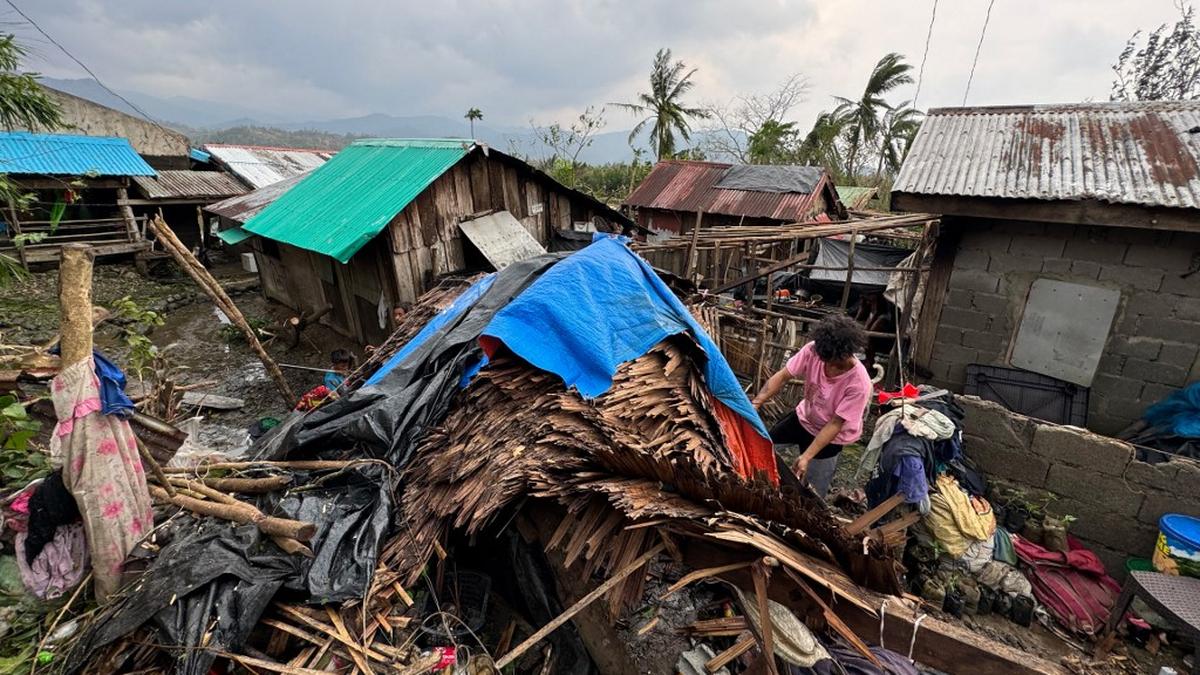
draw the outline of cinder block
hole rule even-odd
[[[1064,257],[1106,264],[1118,264],[1122,262],[1128,245],[1111,243],[1100,239],[1077,235],[1068,241],[1065,248]]]
[[[1049,462],[1026,451],[1020,451],[994,443],[965,441],[964,452],[990,479],[999,478],[1033,488],[1044,488],[1046,479],[1050,466]],[[972,439],[980,438],[972,435]]]
[[[1178,387],[1151,382],[1147,382],[1143,387],[1138,398],[1140,404],[1137,408],[1140,412],[1143,408],[1155,403],[1172,394],[1180,388]]]
[[[933,353],[931,357],[945,362],[957,364],[962,364],[964,368],[966,364],[979,362],[979,353],[977,350],[958,345],[950,345],[939,343],[935,343]]]
[[[1137,334],[1142,336],[1161,339],[1165,341],[1188,342],[1195,343],[1200,342],[1200,322],[1190,321],[1153,316],[1141,316],[1138,321]]]
[[[1126,550],[1130,553],[1137,553],[1146,558],[1152,553],[1158,530],[1134,519],[1114,514],[1093,512],[1088,514],[1078,516],[1078,520],[1071,525],[1071,532],[1085,542],[1096,542],[1110,548]]]
[[[1185,369],[1190,369],[1195,362],[1199,347],[1195,344],[1172,342],[1165,342],[1159,354],[1156,359],[1158,362],[1180,367]]]
[[[1153,360],[1158,358],[1163,346],[1163,341],[1154,338],[1120,335],[1113,335],[1108,342],[1107,349],[1115,354],[1149,360]]]
[[[1171,386],[1181,386],[1187,381],[1188,369],[1160,361],[1147,361],[1130,357],[1126,360],[1123,372],[1128,376],[1139,377],[1148,382],[1155,382]]]
[[[940,325],[937,330],[935,337],[935,343],[945,345],[962,345],[964,330],[960,328],[946,325]]]
[[[1106,352],[1102,354],[1097,366],[1097,372],[1113,375],[1122,375],[1125,361],[1127,357],[1111,352]]]
[[[1152,247],[1169,245],[1171,240],[1171,233],[1163,230],[1152,230],[1140,228],[1103,227],[1097,229],[1099,236],[1106,241],[1121,244]]]
[[[1088,423],[1091,428],[1099,433],[1113,435],[1117,434],[1128,427],[1135,421],[1134,417],[1119,415],[1103,412],[1089,412]]]
[[[1135,398],[1143,385],[1143,381],[1106,373],[1099,373],[1094,377],[1091,389],[1091,397],[1096,401],[1102,401],[1112,398]]]
[[[1168,245],[1138,244],[1131,244],[1128,248],[1124,260],[1125,265],[1152,268],[1177,272],[1184,272],[1190,269],[1193,251]]]
[[[1188,297],[1177,297],[1175,299],[1175,310],[1174,317],[1179,319],[1195,321],[1200,321],[1200,298]]]
[[[940,324],[943,325],[972,330],[987,330],[990,324],[990,317],[986,314],[975,310],[953,307],[944,307],[940,319]]]
[[[950,288],[947,292],[946,299],[944,305],[946,307],[953,307],[968,308],[972,306],[972,299],[973,293],[968,290],[956,288]]]
[[[996,293],[1000,286],[1000,276],[984,269],[963,267],[956,266],[951,276],[950,287],[973,291],[980,291],[988,293]]]
[[[989,272],[1004,274],[1024,272],[1041,272],[1043,259],[1039,257],[1031,257],[1008,254],[992,254],[987,268]]]
[[[1027,417],[1015,414],[996,403],[973,396],[960,396],[955,399],[964,408],[965,416],[963,423],[964,433],[987,439],[992,443],[1025,452],[1029,450],[1033,439],[1036,422]]]
[[[971,307],[994,317],[1007,317],[1010,302],[1008,297],[1003,295],[979,292],[974,292],[971,298]]]
[[[1043,424],[1035,428],[1032,446],[1034,452],[1057,463],[1062,463],[1084,468],[1088,470],[1116,476],[1121,475],[1134,455],[1133,447],[1129,444],[1075,427]]]
[[[1149,491],[1146,496],[1137,516],[1138,521],[1157,527],[1159,519],[1167,513],[1178,513],[1195,517],[1200,517],[1200,502],[1188,499],[1184,499],[1170,491]]]
[[[1168,294],[1138,290],[1129,294],[1126,304],[1126,311],[1131,311],[1141,315],[1169,317],[1176,311],[1178,298]]]
[[[1161,290],[1162,292],[1189,297],[1200,297],[1200,274],[1195,274],[1185,277],[1177,273],[1173,272],[1165,275]]]
[[[1200,502],[1200,466],[1193,462],[1179,460],[1172,462],[1179,465],[1177,469],[1176,482],[1173,488],[1175,493],[1189,500]]]
[[[1162,285],[1164,274],[1161,270],[1146,268],[1139,268],[1113,264],[1115,265],[1104,265],[1101,270],[1099,280],[1106,281],[1134,288],[1152,291],[1158,291]]]
[[[1050,258],[1061,258],[1066,244],[1066,238],[1050,234],[1013,234],[1008,251],[1012,255],[1041,259]]]
[[[1140,486],[1154,490],[1174,490],[1178,468],[1181,462],[1167,462],[1152,464],[1140,461],[1135,461],[1130,463],[1124,474],[1126,479]]]
[[[986,269],[989,263],[990,257],[990,251],[983,249],[970,247],[960,246],[955,255],[954,263],[955,267],[969,268]]]
[[[1070,268],[1071,274],[1075,276],[1090,280],[1094,280],[1098,279],[1102,266],[1098,263],[1086,260],[1072,260]]]
[[[1071,275],[1071,260],[1063,258],[1048,258],[1043,260],[1042,265],[1042,272],[1049,274],[1065,275]]]
[[[1046,488],[1064,497],[1070,497],[1096,508],[1101,512],[1107,512],[1131,519],[1139,512],[1144,496],[1141,492],[1136,492],[1120,476],[1109,476],[1090,469],[1081,468],[1054,462],[1050,467],[1046,481]]]
[[[992,360],[1004,352],[1007,345],[1007,335],[994,331],[968,331],[963,332],[961,340],[963,346],[978,349],[988,360]]]

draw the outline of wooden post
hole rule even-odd
[[[200,205],[196,205],[196,210],[199,238],[199,244],[200,250],[207,250],[207,241],[205,224],[202,209]]]
[[[852,230],[850,234],[850,243],[848,255],[846,278],[840,303],[840,306],[843,310],[847,308],[852,285],[852,278],[854,271],[854,265],[856,241],[857,234]]]
[[[213,277],[178,239],[159,215],[149,223],[157,239],[177,262],[210,297],[214,303],[244,335],[249,345],[263,363],[264,367],[289,407],[294,407],[297,400],[278,366],[263,347],[257,336],[240,311]]]
[[[697,248],[701,225],[702,225],[703,211],[697,211],[696,220],[693,231],[691,240],[687,251],[687,255],[684,268],[684,276],[690,281],[694,281],[693,277],[697,260]]]
[[[135,218],[131,207],[128,202],[128,191],[126,187],[117,187],[116,191],[118,207],[126,228],[128,240],[132,242],[141,240],[142,236],[137,227]]]
[[[16,236],[20,236],[22,234],[15,204],[10,200],[8,204],[9,219]],[[27,257],[23,246],[18,246],[17,251],[18,257],[23,268],[28,270],[28,266]]]
[[[74,243],[63,245],[59,274],[59,286],[61,349],[62,369],[91,357],[93,345],[92,302],[93,255],[91,247],[83,244]]]

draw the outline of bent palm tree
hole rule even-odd
[[[689,118],[703,119],[708,117],[708,112],[701,108],[692,108],[683,103],[682,98],[694,85],[690,78],[696,72],[695,68],[685,72],[687,66],[681,61],[671,62],[671,50],[660,48],[655,57],[650,78],[650,92],[637,94],[637,103],[616,103],[612,104],[640,115],[650,113],[638,123],[630,133],[629,140],[631,144],[647,124],[651,124],[650,137],[651,148],[659,159],[670,158],[676,154],[676,132],[686,141],[691,140]]]
[[[908,100],[888,110],[884,115],[880,129],[880,153],[876,176],[881,177],[885,168],[893,174],[898,171],[921,123],[922,112],[909,106]]]
[[[471,137],[474,138],[475,135],[474,130],[474,121],[483,119],[483,115],[480,109],[471,106],[464,116],[464,118],[469,120]]]
[[[881,123],[881,112],[891,108],[883,98],[884,94],[897,87],[914,81],[908,73],[913,67],[903,62],[903,56],[897,53],[889,53],[879,60],[873,69],[861,96],[856,100],[840,97],[835,97],[840,103],[835,112],[847,124],[848,145],[846,172],[852,178],[857,170],[856,162],[862,147],[870,144],[879,134]]]
[[[845,130],[845,121],[833,112],[822,112],[815,121],[813,127],[801,141],[797,150],[797,161],[801,164],[825,167],[835,180],[840,180],[847,174],[839,142]]]

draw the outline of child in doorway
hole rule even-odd
[[[330,357],[331,365],[331,369],[325,373],[323,383],[324,385],[331,393],[336,392],[349,374],[353,365],[353,356],[348,350],[342,349],[337,349],[332,352]]]
[[[773,398],[791,379],[803,380],[804,396],[794,412],[790,412],[771,429],[771,438],[775,444],[796,443],[802,451],[793,468],[798,478],[805,479],[820,497],[825,497],[835,472],[838,456],[845,445],[861,438],[864,415],[871,391],[870,376],[855,354],[865,346],[866,336],[858,323],[844,315],[833,315],[821,321],[810,334],[811,340],[786,362],[784,367],[769,379],[752,401],[756,408]]]

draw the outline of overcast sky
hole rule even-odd
[[[385,0],[16,0],[17,4],[112,87],[167,97],[177,95],[234,103],[288,119],[320,119],[373,113],[460,116],[470,105],[483,109],[487,124],[520,124],[563,119],[587,106],[628,99],[644,88],[654,51],[665,46],[697,70],[696,102],[725,100],[737,94],[764,90],[798,71],[812,84],[806,100],[792,115],[804,126],[838,94],[852,97],[860,92],[872,65],[886,52],[898,51],[919,67],[933,0],[853,0],[631,1],[527,0],[397,2]],[[977,105],[1107,100],[1111,65],[1132,31],[1175,20],[1174,0],[996,0],[967,103]],[[961,104],[988,0],[940,0],[918,104],[921,108]],[[46,42],[37,42],[33,67],[52,77],[85,77],[81,70]],[[623,112],[609,111],[609,129],[629,128],[633,122]],[[895,100],[913,97],[911,86]],[[9,23],[20,20],[5,7]]]

